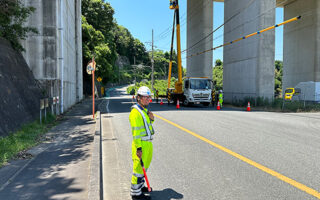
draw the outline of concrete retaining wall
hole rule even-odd
[[[32,15],[26,25],[38,28],[39,34],[30,35],[23,45],[26,51],[23,55],[27,62],[35,77],[42,85],[46,90],[48,97],[59,96],[61,100],[61,90],[62,68],[63,70],[63,109],[64,111],[83,98],[82,67],[82,52],[81,19],[81,0],[62,0],[63,5],[60,5],[61,0],[32,0],[34,1],[25,0],[25,5],[35,7],[36,11]],[[63,25],[64,23],[63,32],[64,55],[61,55],[61,36],[59,28],[60,28],[60,10],[63,6]],[[61,66],[60,61],[62,58],[65,64]]]
[[[23,125],[23,124],[31,122],[39,117],[40,100],[42,97],[40,88],[32,73],[22,55],[13,50],[8,42],[0,38],[0,108],[0,136],[7,136],[11,132],[15,131]]]

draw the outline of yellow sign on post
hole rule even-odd
[[[98,82],[101,82],[102,80],[101,76],[100,78],[99,76],[97,79]]]
[[[105,88],[103,87],[101,87],[101,95],[104,96],[105,90]]]

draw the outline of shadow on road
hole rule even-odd
[[[95,122],[89,117],[83,117],[83,115],[90,114],[90,105],[84,104],[80,110],[76,108],[75,112],[70,112],[71,118],[65,120],[59,125],[50,130],[50,132],[54,132],[54,138],[51,144],[48,145],[48,149],[38,155],[4,190],[0,191],[0,199],[12,200],[17,199],[44,199],[51,200],[59,198],[60,199],[67,199],[71,196],[75,199],[85,192],[85,184],[80,184],[82,180],[74,175],[63,173],[67,168],[69,171],[78,171],[75,173],[84,173],[86,169],[84,163],[89,159],[91,154],[89,145],[93,142],[92,126],[87,126]]]
[[[167,188],[161,191],[152,191],[151,195],[152,199],[153,200],[165,200],[182,199],[183,197],[183,195],[170,188]]]

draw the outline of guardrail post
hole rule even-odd
[[[44,99],[40,99],[40,124],[42,124],[42,110],[44,107]]]

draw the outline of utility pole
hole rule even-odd
[[[135,79],[134,83],[136,84],[137,71],[136,70],[137,66],[136,65],[136,60],[134,55],[134,69],[135,75]]]
[[[152,92],[154,89],[154,59],[153,55],[154,47],[153,28],[152,30],[152,56],[151,60],[152,68],[152,75],[151,73],[152,78],[151,80]]]
[[[118,82],[120,86],[120,64],[118,67]]]

